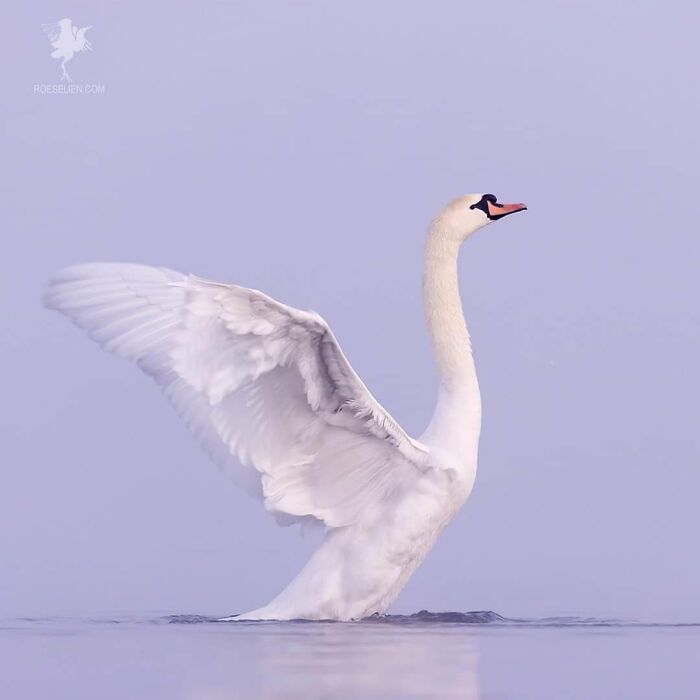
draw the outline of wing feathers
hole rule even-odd
[[[108,351],[133,360],[158,383],[190,429],[217,463],[229,470],[248,491],[263,498],[266,508],[277,515],[299,519],[311,516],[331,527],[343,526],[382,511],[381,505],[415,480],[426,467],[427,449],[407,436],[370,393],[352,369],[324,320],[317,314],[290,308],[253,289],[215,283],[169,270],[136,265],[96,263],[65,268],[53,277],[45,295],[45,304],[64,313]]]

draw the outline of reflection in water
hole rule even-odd
[[[267,697],[314,698],[353,697],[374,698],[417,698],[422,697],[463,698],[467,700],[478,700],[477,657],[473,643],[465,633],[450,634],[448,630],[400,629],[361,624],[349,625],[328,624],[324,625],[298,625],[292,630],[271,629],[260,640],[260,669],[262,695]]]

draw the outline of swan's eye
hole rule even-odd
[[[489,203],[500,208],[503,205],[497,204],[497,197],[492,194],[484,194],[479,202],[470,206],[470,209],[479,209],[485,213],[490,219],[488,208]]]

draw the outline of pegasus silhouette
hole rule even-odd
[[[92,27],[78,28],[72,25],[72,19],[64,18],[57,23],[45,24],[43,26],[44,31],[51,42],[51,46],[56,50],[51,53],[51,58],[61,59],[62,80],[73,82],[66,69],[65,64],[70,61],[76,52],[93,50],[91,44],[85,37],[85,32]]]

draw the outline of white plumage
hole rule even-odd
[[[229,472],[284,525],[312,517],[328,528],[324,542],[298,577],[269,605],[240,617],[264,619],[353,619],[386,610],[473,486],[480,413],[478,389],[456,284],[456,259],[459,245],[466,235],[490,221],[484,211],[468,208],[477,195],[455,201],[433,225],[428,239],[425,281],[426,312],[443,380],[435,419],[420,442],[409,437],[370,393],[349,364],[326,322],[317,314],[293,309],[255,290],[212,282],[166,269],[127,264],[97,263],[68,267],[52,277],[45,298],[46,305],[64,313],[108,351],[136,362],[161,388],[212,458]]]

